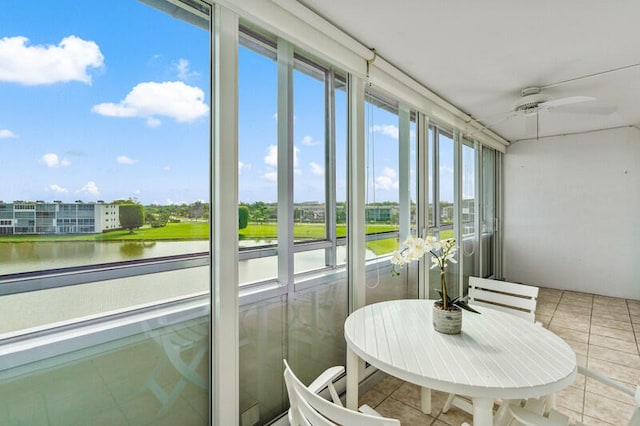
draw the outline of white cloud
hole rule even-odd
[[[116,117],[141,117],[147,119],[147,124],[151,127],[156,127],[161,124],[157,116],[164,116],[172,118],[178,122],[190,122],[208,114],[209,108],[204,102],[204,91],[198,87],[187,85],[179,80],[173,82],[146,82],[137,84],[127,95],[124,100],[118,103],[104,103],[95,105],[91,110],[102,115]]]
[[[277,166],[278,150],[276,145],[270,145],[268,149],[268,154],[264,158],[264,163],[268,166],[276,168]],[[293,151],[294,156],[293,161],[294,168],[297,168],[299,163],[299,155],[300,149],[294,146]]]
[[[146,122],[149,127],[153,128],[157,127],[161,125],[161,120],[158,119],[154,117],[149,117]]]
[[[163,168],[164,171],[169,171],[171,170],[171,166],[169,165],[165,165]]]
[[[94,181],[90,181],[79,190],[75,192],[85,194],[89,195],[96,196],[100,195],[99,194],[99,191],[97,186]]]
[[[454,171],[453,168],[446,165],[442,165],[439,167],[440,173],[441,175],[445,174],[449,175],[453,175]]]
[[[262,176],[266,179],[273,182],[277,181],[277,172],[275,171],[271,171],[267,172]]]
[[[246,170],[250,170],[252,166],[251,165],[250,163],[244,163],[241,161],[239,161],[238,164],[238,173],[242,175],[242,171],[246,169]]]
[[[395,125],[388,124],[384,124],[382,125],[373,125],[372,129],[374,132],[381,133],[385,135],[389,136],[394,139],[398,139],[399,137],[399,128]]]
[[[303,137],[302,142],[303,145],[312,146],[318,145],[322,142],[313,139],[312,137],[307,135]]]
[[[268,165],[268,170],[263,176],[266,180],[276,181],[277,177],[277,169],[278,151],[276,145],[270,145],[268,149],[268,154],[264,158],[264,162],[267,167]],[[294,146],[293,151],[293,157],[294,174],[298,175],[302,175],[302,171],[298,168],[299,162],[299,155],[300,149]]]
[[[47,187],[47,190],[52,191],[59,194],[67,193],[68,191],[67,189],[60,186],[56,184],[52,184]]]
[[[324,170],[323,167],[318,164],[314,162],[309,163],[312,173],[315,175],[321,176],[324,174]]]
[[[14,37],[5,37],[0,40],[0,81],[4,81],[30,85],[52,84],[62,82],[76,81],[91,84],[92,78],[87,72],[88,68],[99,68],[103,66],[104,58],[97,44],[92,41],[87,41],[72,35],[62,39],[57,46],[47,45],[28,46],[28,38],[20,36]]]
[[[41,162],[50,168],[66,167],[72,164],[67,158],[60,159],[57,154],[53,153],[47,153],[41,157]]]
[[[121,156],[117,156],[117,163],[121,164],[132,165],[138,162],[138,160],[136,160],[124,155],[119,155]]]
[[[0,139],[4,139],[17,138],[18,136],[14,133],[11,131],[7,129],[0,129]]]
[[[270,145],[268,149],[268,153],[264,158],[264,162],[267,166],[276,167],[277,167],[277,146],[275,145]]]
[[[375,179],[375,188],[383,190],[398,189],[400,184],[396,178],[397,174],[395,170],[391,168],[384,168],[382,174]]]
[[[180,80],[185,80],[191,77],[198,76],[199,74],[190,70],[190,62],[182,57],[176,64],[177,76]]]

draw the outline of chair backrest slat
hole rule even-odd
[[[510,313],[527,319],[533,322],[535,321],[535,312],[537,304],[538,289],[537,287],[482,278],[474,277],[469,277],[469,303],[477,305],[484,306]]]

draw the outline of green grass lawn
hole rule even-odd
[[[277,223],[265,223],[261,224],[251,223],[245,228],[239,231],[240,239],[270,239],[272,240],[277,238]],[[326,237],[324,224],[296,223],[294,226],[294,238],[299,239],[322,239]],[[397,225],[375,224],[369,224],[367,227],[367,233],[385,232],[398,230]],[[346,234],[346,224],[338,224],[336,228],[336,233],[338,237],[344,237]]]
[[[0,236],[0,242],[29,242],[33,241],[42,242],[73,241],[154,241],[205,240],[209,238],[209,225],[205,222],[182,222],[180,223],[168,223],[165,227],[159,228],[144,227],[139,229],[134,230],[134,234],[130,234],[128,230],[119,230],[99,234],[47,235],[6,235]]]
[[[146,227],[136,230],[131,235],[128,230],[121,230],[97,234],[55,235],[14,235],[0,236],[0,242],[19,242],[36,241],[40,242],[55,241],[160,241],[205,240],[209,238],[209,224],[205,222],[182,222],[178,223],[168,223],[165,227],[159,228]],[[247,227],[239,231],[240,239],[255,240],[277,240],[277,223],[250,223]],[[303,239],[325,239],[325,224],[295,224],[294,226],[294,238],[298,240]],[[395,238],[367,242],[367,248],[378,255],[389,253],[398,248],[398,243]],[[369,224],[366,229],[367,233],[375,233],[393,231],[398,229],[396,225],[376,224]],[[338,238],[346,235],[346,225],[338,224],[336,230]],[[442,238],[449,238],[453,236],[453,230],[446,230],[440,233]]]

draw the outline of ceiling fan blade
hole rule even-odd
[[[537,112],[536,113],[526,114],[524,117],[525,121],[524,125],[525,131],[525,138],[532,137],[536,137],[537,139],[538,133],[538,122],[539,116]]]
[[[608,115],[613,113],[617,111],[617,106],[599,106],[577,105],[571,105],[569,106],[562,107],[553,110],[553,113],[587,114],[598,115]]]
[[[593,101],[596,99],[594,97],[584,96],[571,96],[573,97],[568,97],[556,99],[544,102],[539,105],[539,109],[548,109],[560,107],[573,104],[591,101]]]

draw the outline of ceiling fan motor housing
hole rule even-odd
[[[526,88],[521,91],[522,96],[517,102],[512,109],[516,112],[533,113],[537,111],[539,106],[548,100],[544,96],[540,94],[540,89],[536,87],[532,87],[530,88]]]

